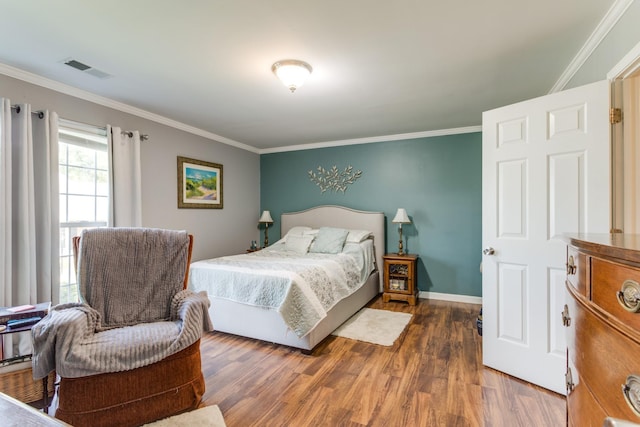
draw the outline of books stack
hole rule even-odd
[[[12,307],[0,307],[0,332],[5,330],[9,331],[32,326],[46,316],[50,308],[51,302],[46,302],[33,305],[24,305]]]

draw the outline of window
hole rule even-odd
[[[60,303],[79,301],[73,254],[72,238],[80,234],[83,229],[107,226],[109,213],[109,161],[106,129],[77,123],[61,119],[59,125],[59,162],[60,248]]]

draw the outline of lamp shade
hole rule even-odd
[[[264,210],[259,220],[259,223],[272,223],[274,222],[271,216],[270,211],[266,210]]]
[[[313,70],[310,65],[304,61],[294,60],[282,60],[272,64],[272,71],[291,92],[294,92],[298,87],[302,86]]]
[[[393,218],[392,223],[396,223],[405,224],[411,223],[406,211],[404,208],[399,208],[396,213],[395,217]]]

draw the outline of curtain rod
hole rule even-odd
[[[132,136],[133,138],[133,132],[131,131],[121,131],[121,133],[131,138]],[[146,134],[140,134],[140,139],[141,141],[145,141],[149,139],[149,136]]]
[[[44,118],[44,112],[42,111],[32,111],[31,114],[36,114],[38,117],[40,119]],[[16,110],[16,114],[17,112],[19,114],[21,111],[21,107],[18,105],[12,105],[11,108]]]
[[[33,111],[32,114],[37,114],[38,118],[42,119],[43,117],[44,119],[44,112],[40,111]],[[126,135],[130,138],[134,136],[132,131],[121,131],[122,134]],[[11,108],[16,110],[16,113],[20,113],[22,108],[18,105],[12,105]],[[140,137],[141,141],[145,141],[149,139],[149,136],[146,134],[141,134]]]

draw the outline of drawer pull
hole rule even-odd
[[[574,257],[571,255],[570,255],[567,262],[566,267],[567,275],[573,275],[576,273],[577,269],[577,268],[575,264]]]
[[[640,311],[640,285],[638,282],[631,280],[625,280],[622,286],[620,291],[617,292],[617,298],[620,305],[626,310],[633,313],[636,313]]]
[[[571,325],[571,318],[569,314],[569,309],[567,305],[565,303],[564,308],[561,314],[562,316],[562,322],[563,326],[568,327]]]
[[[575,385],[573,381],[571,368],[567,368],[567,370],[565,374],[565,381],[566,385],[567,395],[571,393],[574,389]]]
[[[640,377],[632,374],[628,376],[626,382],[622,387],[622,391],[626,402],[636,415],[640,416]]]

